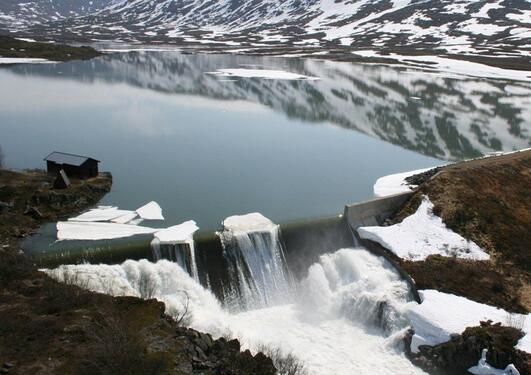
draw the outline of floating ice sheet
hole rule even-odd
[[[136,217],[136,213],[134,211],[126,210],[120,210],[115,207],[105,207],[101,208],[92,209],[78,216],[67,219],[69,221],[86,222],[100,222],[109,221],[126,215],[130,215],[134,214]]]
[[[258,78],[268,79],[291,80],[318,80],[319,78],[278,70],[256,69],[249,69],[238,68],[234,69],[219,69],[214,72],[206,72],[209,74],[226,77]]]
[[[426,259],[429,255],[436,254],[449,257],[453,256],[477,260],[489,260],[489,255],[473,242],[467,240],[445,226],[441,218],[433,213],[433,205],[426,195],[423,200],[415,213],[407,217],[400,223],[386,227],[378,226],[359,227],[357,230],[361,238],[368,239],[377,242],[394,253],[401,258],[414,261],[420,261]]]
[[[65,222],[57,222],[57,236],[58,240],[94,240],[111,239],[127,237],[139,234],[149,234],[157,232],[159,229],[152,228],[134,225],[98,222],[82,222],[69,221]]]
[[[178,225],[173,226],[156,232],[154,236],[159,239],[160,243],[167,243],[171,244],[180,243],[185,243],[191,241],[193,237],[193,235],[199,228],[194,220],[190,220]]]
[[[6,57],[0,57],[0,64],[12,64],[33,63],[55,63],[54,61],[46,60],[48,59],[36,58],[26,58]]]
[[[164,220],[164,218],[162,214],[162,210],[158,203],[154,202],[156,201],[152,201],[137,209],[136,212],[140,218],[150,220]]]

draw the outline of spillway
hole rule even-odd
[[[193,247],[153,248],[158,261],[140,260],[128,260],[121,264],[111,265],[65,265],[46,271],[53,277],[61,281],[68,273],[77,273],[76,280],[89,289],[115,295],[142,296],[143,281],[151,280],[156,298],[166,303],[167,313],[177,316],[189,304],[189,324],[193,328],[210,333],[214,336],[231,336],[239,338],[245,347],[255,351],[262,345],[278,348],[283,352],[292,354],[302,362],[310,374],[423,374],[421,370],[413,366],[405,357],[401,350],[402,336],[408,324],[406,311],[414,298],[408,285],[388,261],[361,248],[336,249],[321,255],[294,278],[287,261],[282,236],[277,225],[258,214],[226,218],[223,228],[211,242],[221,241],[222,251],[216,259],[219,274],[210,272],[214,267],[199,256],[196,260],[197,274],[193,271],[191,251],[196,255],[203,254]],[[222,292],[214,292],[210,284],[219,285]]]

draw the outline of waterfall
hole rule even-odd
[[[194,221],[188,221],[181,224],[164,229],[155,233],[155,236],[151,243],[152,254],[155,261],[166,259],[177,263],[192,276],[195,280],[199,282],[198,270],[196,261],[195,246],[195,242],[192,235],[199,229]]]
[[[308,270],[308,276],[302,281],[300,291],[301,304],[315,316],[333,316],[345,318],[364,326],[378,328],[388,335],[407,327],[404,311],[406,302],[414,300],[407,285],[388,261],[381,257],[377,257],[363,249],[341,249],[334,253],[322,255],[317,263],[313,264]]]
[[[217,337],[229,335],[240,338],[244,348],[256,349],[262,344],[292,354],[304,363],[309,375],[398,374],[420,375],[424,373],[409,362],[399,348],[404,330],[408,327],[407,310],[410,299],[408,286],[385,260],[362,249],[342,249],[319,257],[318,261],[308,268],[307,277],[297,284],[297,293],[291,294],[287,303],[242,311],[228,311],[214,295],[195,280],[177,263],[163,260],[153,263],[146,260],[136,261],[129,260],[119,265],[65,265],[52,270],[45,270],[50,276],[60,281],[68,280],[95,291],[116,295],[142,296],[142,280],[148,280],[156,286],[154,296],[165,303],[166,313],[177,316],[189,305],[189,326]],[[284,268],[273,262],[274,255],[282,257],[281,246],[260,256],[242,253],[265,251],[251,233],[248,247],[227,248],[227,256],[240,254],[239,267],[249,264],[254,275],[270,266],[271,276],[262,275],[249,284],[249,289],[264,290],[268,296],[275,296],[275,284],[289,286],[291,282]],[[262,230],[258,240],[277,245],[276,232]]]
[[[293,286],[293,282],[285,260],[284,250],[279,237],[279,227],[268,219],[257,212],[245,215],[229,217],[223,221],[223,230],[218,233],[224,249],[223,254],[227,262],[232,283],[232,288],[225,293],[225,304],[234,310],[241,311],[275,305],[289,301]]]

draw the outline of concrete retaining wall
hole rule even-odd
[[[401,276],[409,285],[414,299],[419,303],[421,302],[417,287],[414,281],[411,277],[402,267],[397,256],[387,249],[375,242],[368,240],[361,239],[356,230],[361,226],[378,226],[383,224],[385,220],[389,218],[402,207],[405,203],[413,194],[413,192],[406,192],[385,197],[377,198],[367,201],[345,206],[344,216],[347,222],[352,235],[355,239],[355,242],[359,244],[374,254],[383,257],[398,271]]]

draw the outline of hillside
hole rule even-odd
[[[331,48],[335,47],[366,48],[385,50],[410,50],[454,54],[485,54],[493,56],[529,57],[531,50],[531,2],[524,0],[375,0],[322,0],[252,1],[230,0],[217,1],[191,0],[123,0],[99,9],[101,1],[93,3],[94,12],[74,12],[66,19],[63,15],[57,20],[40,12],[38,17],[19,10],[15,20],[12,13],[0,7],[0,20],[4,19],[4,28],[15,30],[25,29],[24,34],[68,40],[116,40],[132,42],[158,42],[184,44],[214,44],[258,48],[277,45],[285,46]]]

